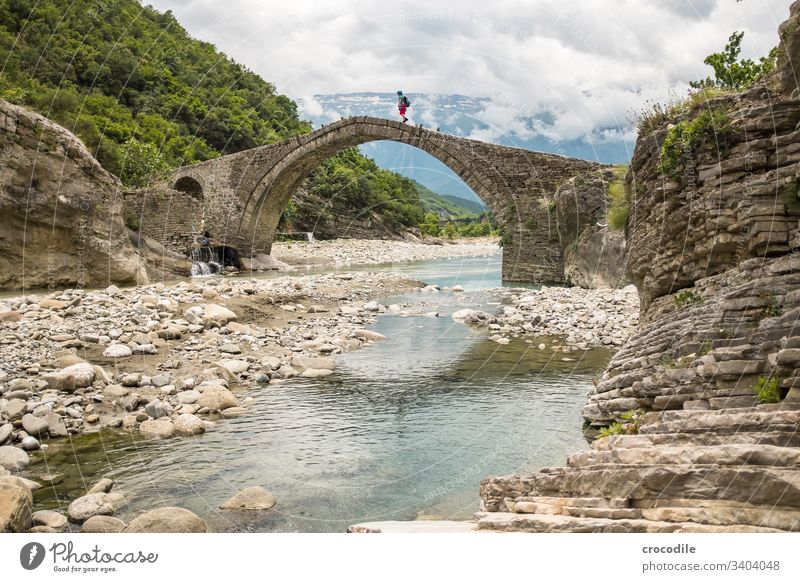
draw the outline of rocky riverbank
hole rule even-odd
[[[639,317],[638,311],[639,301],[635,287],[629,286],[622,289],[591,289],[556,287],[547,287],[536,290],[521,288],[493,291],[500,304],[495,314],[473,309],[459,310],[452,315],[454,320],[477,326],[484,326],[488,329],[491,339],[502,344],[510,343],[511,338],[545,336],[560,336],[566,351],[604,347],[615,348],[623,345],[636,329]]]
[[[290,265],[326,266],[335,265],[366,265],[451,258],[492,256],[500,253],[499,240],[491,237],[469,239],[459,239],[438,244],[424,244],[417,242],[390,240],[352,239],[337,239],[308,242],[277,242],[273,244],[271,256]]]

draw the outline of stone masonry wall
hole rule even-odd
[[[590,162],[460,138],[383,119],[358,117],[343,120],[306,135],[180,169],[169,180],[168,187],[183,177],[193,177],[203,186],[205,226],[222,243],[237,247],[245,257],[269,251],[281,212],[311,170],[324,160],[345,148],[376,140],[394,140],[423,149],[453,169],[490,207],[506,234],[504,242],[503,278],[507,280],[558,283],[564,283],[563,262],[552,202],[555,192],[562,183],[581,173],[595,171],[600,165]],[[166,232],[162,244],[170,244]]]

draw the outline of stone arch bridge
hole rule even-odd
[[[343,149],[378,140],[391,140],[420,148],[445,164],[464,180],[492,211],[504,233],[503,280],[561,284],[564,280],[562,251],[555,222],[553,196],[560,185],[570,178],[586,173],[595,173],[602,165],[587,161],[462,138],[389,120],[362,116],[344,119],[308,134],[181,168],[170,177],[168,187],[157,194],[150,193],[138,208],[142,231],[172,249],[185,253],[196,235],[206,229],[222,244],[236,247],[243,257],[270,252],[273,238],[283,209],[311,171],[320,163]]]

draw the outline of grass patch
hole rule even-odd
[[[771,403],[776,403],[780,402],[782,398],[778,378],[768,378],[760,376],[753,387],[758,403],[762,404]]]
[[[610,200],[610,206],[608,210],[607,221],[612,230],[622,231],[626,227],[629,210],[629,204],[625,186],[625,177],[627,173],[627,166],[621,166],[616,168],[614,172],[616,177],[608,186],[608,193]]]

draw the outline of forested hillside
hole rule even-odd
[[[272,142],[310,130],[310,124],[299,119],[295,102],[275,92],[275,87],[215,49],[213,45],[191,38],[169,11],[162,14],[134,0],[115,0],[76,2],[69,0],[11,0],[0,3],[0,97],[46,115],[79,135],[104,167],[132,186],[142,182],[152,171],[202,160]]]

